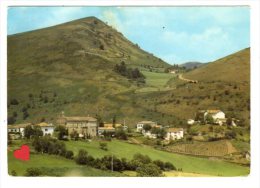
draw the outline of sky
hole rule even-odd
[[[206,62],[210,62],[218,59],[250,46],[250,7],[235,7],[9,7],[8,12],[8,33],[9,35],[55,25],[73,20],[90,16],[94,16],[102,20],[124,34],[124,36],[144,49],[171,64],[178,64],[191,61]]]

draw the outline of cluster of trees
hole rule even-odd
[[[113,155],[106,155],[100,158],[95,158],[91,155],[85,150],[80,149],[76,157],[73,152],[74,151],[67,150],[65,144],[59,140],[53,139],[49,137],[40,137],[34,139],[32,143],[35,151],[40,153],[44,153],[52,155],[58,155],[64,157],[68,159],[75,160],[76,163],[80,165],[87,165],[91,167],[103,170],[107,170],[116,171],[120,172],[126,170],[136,171],[138,176],[162,176],[162,171],[175,170],[177,169],[172,163],[168,162],[164,162],[160,160],[152,160],[149,156],[138,153],[133,156],[132,160],[128,160],[125,158],[119,158]],[[28,169],[27,174],[29,176],[37,176],[42,174],[36,170],[32,169]],[[107,145],[101,142],[100,147],[107,149]]]
[[[24,132],[24,137],[28,139],[33,138],[37,138],[41,136],[43,136],[43,132],[39,126],[33,126],[29,125],[25,127]]]
[[[38,101],[34,100],[38,97],[36,97],[31,93],[28,94],[28,101],[25,103],[23,103],[19,101],[15,98],[11,98],[9,102],[8,103],[8,108],[10,108],[12,106],[19,106],[23,105],[19,111],[14,111],[13,114],[9,115],[8,118],[8,124],[15,124],[18,118],[18,114],[24,120],[26,120],[30,115],[28,110],[36,107],[36,104],[47,103],[53,102],[55,101],[57,97],[57,93],[55,92],[45,91],[41,90],[38,99]],[[43,116],[41,119],[41,122],[45,121],[45,119]],[[22,114],[20,115],[19,113],[21,112]],[[15,107],[16,109],[18,108],[16,107]],[[41,103],[36,103],[39,102]]]
[[[73,159],[74,154],[73,151],[67,150],[64,143],[55,139],[52,139],[48,137],[41,137],[39,138],[35,138],[32,144],[36,152],[42,153],[46,153],[49,154],[62,156],[68,159]]]
[[[176,168],[172,163],[159,160],[152,161],[149,156],[140,154],[138,153],[134,155],[132,160],[128,161],[124,158],[120,159],[113,155],[108,155],[104,156],[101,158],[95,158],[88,154],[88,152],[84,150],[79,150],[78,154],[75,158],[76,163],[80,165],[87,165],[98,169],[105,170],[119,171],[120,172],[124,170],[130,170],[135,171],[137,172],[137,176],[162,176],[162,171],[172,170],[176,170]]]
[[[60,126],[56,126],[54,130],[54,133],[59,140],[67,140],[68,134],[68,128],[67,130],[64,126],[58,125]]]
[[[129,68],[128,69],[125,63],[126,62],[121,62],[121,64],[116,64],[114,68],[114,71],[125,77],[127,77],[127,78],[141,83],[145,83],[145,76],[140,72],[138,68],[133,68],[135,69]]]

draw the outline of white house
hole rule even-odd
[[[43,133],[43,136],[47,135],[51,135],[49,136],[53,135],[54,129],[54,127],[52,123],[49,123],[43,122],[36,125],[39,126],[41,129]]]
[[[175,140],[182,139],[184,135],[184,131],[183,128],[169,128],[167,131],[167,133],[165,137],[166,140]]]
[[[188,119],[187,122],[187,124],[192,125],[195,123],[195,120],[191,119]]]
[[[147,132],[143,132],[144,137],[146,137],[156,139],[157,137],[157,135],[152,133],[150,132],[152,131],[145,131]]]
[[[214,123],[216,123],[220,125],[224,124],[225,123],[226,123],[225,113],[220,110],[206,110],[204,114],[204,120],[206,120],[207,116],[211,116],[213,119]]]
[[[8,125],[8,134],[10,134],[13,139],[17,139],[21,137],[24,137],[24,130],[26,126],[33,125],[30,123],[24,123],[24,124]]]
[[[152,127],[156,126],[158,124],[152,121],[140,121],[142,122],[138,122],[136,126],[136,131],[138,132],[142,132],[143,130],[143,126],[146,124],[151,126]]]

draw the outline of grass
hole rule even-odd
[[[148,86],[150,86],[158,88],[162,88],[166,86],[167,82],[171,79],[175,77],[175,75],[174,74],[166,73],[159,73],[146,71],[142,71],[142,72],[145,76],[146,78],[146,82]]]
[[[178,168],[182,168],[183,172],[202,174],[217,176],[245,176],[249,174],[249,168],[225,162],[218,160],[212,160],[204,158],[200,158],[189,156],[176,154],[158,150],[152,148],[147,146],[143,146],[131,144],[116,140],[111,141],[113,142],[107,142],[108,147],[108,151],[106,151],[99,149],[99,141],[86,142],[78,141],[73,141],[65,142],[68,149],[72,150],[75,153],[77,153],[79,149],[84,149],[88,151],[92,156],[97,157],[101,157],[105,155],[110,155],[112,154],[120,158],[124,157],[130,160],[135,153],[140,153],[148,155],[153,160],[159,159],[166,162],[167,161],[171,162]]]
[[[26,173],[26,169],[29,168],[39,168],[45,171],[44,177],[45,176],[114,176],[124,176],[126,175],[116,172],[104,171],[86,166],[81,166],[76,164],[73,160],[69,160],[62,157],[58,156],[43,154],[39,154],[31,153],[29,161],[22,161],[14,158],[13,153],[14,152],[10,151],[8,153],[8,171],[10,175],[12,171],[16,171],[17,176],[24,176]]]

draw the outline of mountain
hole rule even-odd
[[[192,69],[197,68],[204,65],[206,63],[196,62],[188,62],[184,63],[179,66],[184,67],[187,69]]]
[[[225,57],[217,60],[199,68],[189,72],[183,76],[189,79],[192,79],[200,81],[217,81],[232,82],[249,83],[250,81],[250,47]]]
[[[8,116],[16,120],[15,123],[32,121],[37,122],[45,120],[54,122],[56,117],[63,111],[68,115],[90,115],[94,116],[97,114],[103,117],[105,121],[110,121],[115,114],[123,119],[128,112],[132,123],[133,122],[141,119],[145,110],[135,102],[137,97],[134,90],[141,87],[125,77],[118,74],[113,70],[115,65],[124,61],[127,67],[135,67],[146,70],[145,68],[162,70],[170,65],[151,54],[143,50],[136,44],[134,44],[113,28],[102,21],[94,17],[89,17],[38,30],[8,36]],[[19,104],[11,102],[16,100]]]

